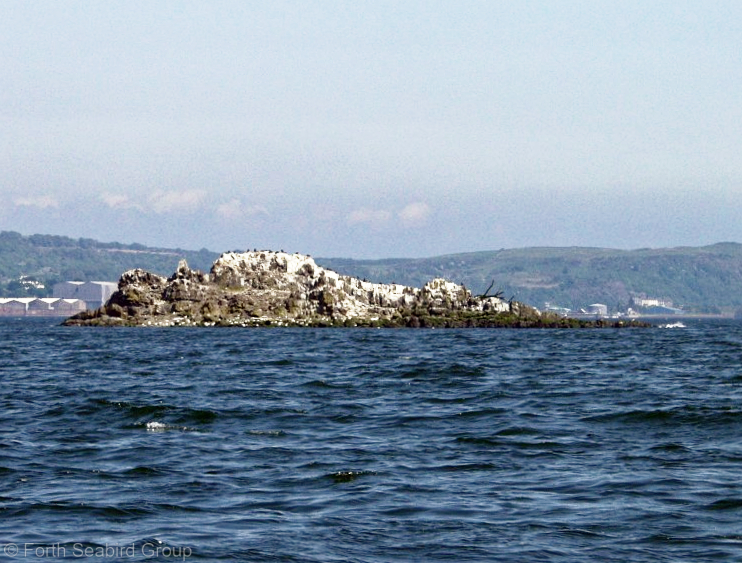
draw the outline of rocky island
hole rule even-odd
[[[183,259],[172,276],[165,278],[140,269],[130,270],[121,275],[117,290],[101,308],[80,313],[66,320],[64,325],[111,326],[291,326],[314,327],[345,326],[381,327],[552,327],[620,326],[624,323],[570,319],[548,314],[516,301],[506,301],[497,296],[475,296],[466,287],[441,279],[435,279],[419,289],[396,284],[378,284],[343,275],[318,266],[310,256],[270,251],[239,252],[223,253],[214,263],[209,273],[191,270]]]

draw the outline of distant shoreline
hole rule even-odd
[[[731,314],[684,313],[686,314],[668,315],[656,314],[654,315],[650,314],[626,316],[614,317],[615,316],[599,317],[595,315],[568,315],[569,318],[574,318],[582,320],[594,320],[600,318],[611,320],[664,320],[662,321],[703,319],[704,320],[741,320]]]

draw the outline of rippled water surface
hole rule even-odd
[[[0,326],[0,557],[10,560],[13,545],[20,550],[14,559],[161,560],[275,562],[520,561],[742,561],[742,323],[697,321],[679,329],[581,330],[167,329],[91,329],[59,327],[51,320],[3,320]]]

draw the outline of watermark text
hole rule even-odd
[[[170,546],[153,542],[135,543],[125,545],[92,545],[84,543],[47,544],[31,543],[14,543],[0,544],[0,554],[9,557],[16,558],[55,559],[74,558],[78,559],[87,558],[104,558],[119,559],[141,557],[152,559],[159,558],[171,559],[185,561],[194,554],[192,548],[187,546]]]

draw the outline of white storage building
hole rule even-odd
[[[117,283],[113,282],[94,281],[90,282],[70,281],[55,284],[53,291],[53,297],[65,299],[80,299],[85,301],[87,308],[92,310],[101,307],[118,288]]]

